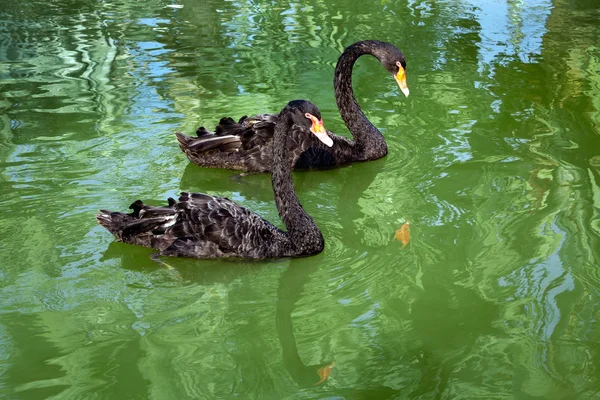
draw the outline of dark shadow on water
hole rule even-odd
[[[300,388],[310,388],[319,385],[323,386],[324,394],[348,396],[347,398],[360,399],[385,399],[400,395],[400,391],[381,385],[376,385],[366,388],[342,388],[338,387],[327,389],[327,380],[320,382],[321,378],[318,371],[336,360],[334,356],[317,364],[307,365],[303,362],[299,354],[293,325],[292,314],[302,296],[305,286],[310,279],[311,274],[320,267],[320,263],[301,263],[304,265],[296,265],[298,260],[291,260],[288,267],[281,275],[278,287],[276,309],[276,324],[278,337],[282,350],[284,365],[289,374]],[[332,371],[333,375],[339,366],[334,366]]]
[[[491,336],[502,337],[504,333],[494,325],[500,314],[500,308],[497,304],[485,300],[471,288],[458,287],[454,290],[448,290],[444,277],[424,275],[424,284],[427,290],[413,303],[411,314],[414,338],[420,345],[410,358],[418,362],[413,366],[420,371],[421,378],[416,388],[409,393],[407,397],[413,399],[424,398],[442,399],[451,392],[450,377],[458,371],[470,354],[474,354],[474,349],[479,338]]]
[[[304,287],[309,280],[312,273],[318,269],[319,264],[315,263],[311,263],[295,269],[293,260],[288,267],[282,274],[280,278],[277,295],[276,312],[276,324],[279,341],[282,348],[283,359],[286,370],[298,385],[302,387],[310,387],[315,385],[319,382],[320,378],[318,370],[330,363],[332,360],[313,365],[305,365],[299,355],[293,328],[292,313],[296,306],[296,304],[301,297]]]
[[[182,280],[206,285],[231,282],[262,268],[274,268],[275,264],[288,263],[287,267],[280,276],[277,292],[276,312],[275,319],[278,338],[281,348],[284,366],[292,379],[301,388],[312,388],[319,387],[324,393],[347,396],[360,399],[387,399],[399,395],[398,391],[382,385],[365,388],[351,388],[327,387],[327,380],[320,383],[321,378],[318,371],[334,361],[334,356],[317,364],[306,365],[299,355],[292,316],[298,302],[302,297],[306,285],[310,280],[312,274],[322,266],[322,257],[318,255],[311,258],[313,262],[307,263],[305,259],[299,259],[252,262],[242,261],[206,260],[182,259],[162,257],[171,266],[176,277]],[[113,241],[108,247],[101,260],[119,259],[122,267],[131,271],[150,272],[167,269],[167,267],[151,260],[152,250],[128,245]],[[333,366],[333,373],[340,367]]]
[[[246,176],[241,176],[241,172],[222,169],[218,169],[202,168],[190,162],[186,167],[182,176],[180,187],[182,191],[189,191],[205,193],[216,195],[234,192],[238,192],[246,198],[261,201],[274,201],[270,174],[250,174]]]
[[[358,163],[354,164],[343,170],[339,171],[342,178],[343,184],[339,192],[337,208],[338,219],[342,227],[341,236],[342,243],[356,243],[360,242],[364,246],[369,247],[362,242],[363,229],[354,222],[359,216],[363,216],[358,204],[360,199],[368,188],[374,181],[379,173],[385,171],[386,160],[377,160],[372,162]]]
[[[246,275],[252,274],[263,268],[273,268],[288,261],[286,259],[270,260],[209,259],[208,260],[172,257],[156,257],[157,252],[152,249],[112,241],[100,260],[118,259],[123,268],[136,272],[155,272],[159,271],[172,272],[174,280],[190,281],[196,284],[209,285],[219,283],[227,283]]]
[[[243,174],[239,171],[221,169],[201,168],[192,163],[188,163],[182,176],[180,187],[182,191],[209,192],[214,195],[221,193],[237,192],[246,198],[261,201],[274,201],[270,173],[255,173]],[[383,170],[384,166],[383,159],[371,162],[357,163],[333,169],[317,170],[299,170],[293,172],[294,186],[297,193],[301,198],[303,192],[324,184],[329,185],[335,190],[338,186],[342,186],[339,206],[341,211],[350,210],[360,196],[373,181],[377,174]]]

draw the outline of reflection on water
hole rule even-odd
[[[230,398],[338,397],[343,398],[595,398],[600,379],[597,319],[600,281],[600,95],[599,6],[593,0],[461,1],[306,2],[180,1],[176,9],[158,1],[117,3],[70,0],[66,2],[5,2],[0,9],[0,199],[0,247],[5,260],[1,270],[0,393],[12,398]],[[329,129],[347,132],[335,108],[332,79],[335,63],[344,46],[365,38],[391,41],[407,53],[411,96],[406,100],[375,59],[360,59],[354,71],[355,94],[370,119],[385,133],[389,148],[388,158],[335,170],[293,174],[299,198],[325,234],[326,250],[316,257],[264,262],[165,260],[168,266],[151,260],[152,251],[116,243],[92,218],[98,207],[118,209],[138,198],[154,203],[188,189],[230,197],[274,222],[278,219],[269,178],[190,166],[171,135],[175,129],[191,133],[200,125],[214,126],[220,117],[277,111],[290,99],[306,98],[319,105]],[[403,247],[393,234],[407,219],[411,227],[410,245]],[[321,384],[318,369],[334,361],[330,376]]]

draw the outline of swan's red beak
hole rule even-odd
[[[312,121],[312,125],[310,131],[322,142],[329,147],[333,147],[333,140],[328,135],[323,123],[322,119],[320,120],[310,113],[306,113],[305,116]]]
[[[394,78],[398,84],[400,89],[405,95],[407,98],[409,95],[409,91],[406,80],[406,75],[405,70],[402,66],[400,62],[396,63],[399,69],[396,75],[394,75]]]

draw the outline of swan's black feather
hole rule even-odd
[[[117,241],[159,249],[163,255],[203,258],[226,257],[265,258],[280,256],[277,252],[283,243],[289,247],[290,243],[286,233],[273,225],[255,213],[227,199],[198,193],[183,192],[173,207],[155,207],[144,205],[139,217],[128,214],[103,210],[97,216],[98,222],[116,236]]]
[[[207,153],[213,150],[224,152],[229,152],[236,151],[241,145],[240,137],[233,135],[219,135],[208,133],[209,134],[204,134],[198,139],[186,136],[178,136],[181,145],[182,141],[192,153]]]
[[[194,138],[180,133],[176,133],[180,146],[191,160],[196,164],[208,167],[227,168],[255,172],[270,172],[273,165],[273,140],[275,123],[273,121],[276,116],[264,114],[265,120],[261,120],[258,116],[247,118],[242,125],[248,124],[240,136],[218,136],[214,134],[205,135],[201,138]],[[289,146],[292,153],[289,164],[293,167],[305,169],[312,168],[329,168],[339,164],[338,159],[341,157],[346,158],[351,152],[342,150],[335,153],[312,134],[301,133],[295,125],[289,133]],[[329,136],[334,140],[334,147],[346,145],[349,150],[352,146],[348,139],[336,135],[328,131]],[[297,164],[303,153],[307,153],[302,159],[301,166]]]

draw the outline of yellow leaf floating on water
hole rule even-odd
[[[407,221],[396,231],[395,235],[395,239],[399,241],[403,244],[403,248],[409,243],[410,239],[410,231],[409,222]]]
[[[334,362],[331,362],[331,363],[324,366],[320,368],[317,372],[320,378],[320,379],[316,384],[315,382],[315,386],[320,384],[324,382],[329,376],[333,367],[334,367]]]

